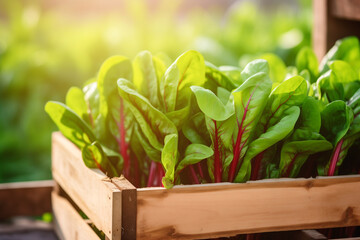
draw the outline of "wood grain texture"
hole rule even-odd
[[[16,216],[37,216],[41,215],[46,212],[51,212],[51,192],[55,183],[51,181],[38,181],[28,182],[10,183],[0,184],[0,219],[4,219]]]
[[[356,36],[360,39],[360,20],[359,18],[360,14],[359,10],[360,6],[360,0],[317,0],[313,2],[313,14],[314,18],[313,29],[313,48],[320,61],[327,52],[335,43],[339,39],[349,36]]]
[[[93,230],[79,214],[66,199],[58,195],[54,192],[52,195],[52,202],[54,217],[54,227],[56,232],[58,236],[61,240],[74,240],[72,239],[81,240],[98,240],[100,239]]]
[[[121,239],[121,192],[100,170],[87,168],[83,162],[80,150],[60,133],[57,132],[52,135],[52,171],[53,177],[56,181],[73,200],[80,209],[91,219],[98,229],[102,230],[109,239]]]
[[[333,16],[350,20],[355,20],[360,21],[360,0],[331,0],[331,12]]]
[[[258,181],[241,184],[212,184],[196,186],[181,186],[168,190],[158,188],[138,189],[137,228],[137,239],[180,239],[211,238],[249,233],[295,230],[301,229],[326,228],[346,226],[355,226],[360,224],[360,191],[356,191],[360,186],[360,176],[347,176],[345,177],[331,177],[314,179]]]

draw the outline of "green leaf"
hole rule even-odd
[[[331,69],[332,70],[336,77],[337,82],[346,83],[350,83],[359,79],[357,72],[353,69],[351,65],[344,61],[338,60],[336,60],[329,63],[330,70]]]
[[[164,79],[160,84],[160,90],[161,96],[164,102],[165,112],[173,112],[176,108],[177,102],[187,102],[189,97],[191,94],[189,87],[193,85],[200,86],[204,85],[205,79],[205,65],[204,60],[201,54],[195,51],[188,51],[181,55],[167,70],[164,75]]]
[[[232,104],[231,103],[226,105],[224,105],[222,101],[211,91],[207,89],[197,86],[192,86],[191,89],[194,93],[199,107],[204,114],[210,118],[215,120],[218,121],[223,121],[227,119],[234,114],[234,109]]]
[[[285,78],[287,70],[286,71],[286,66],[282,59],[276,55],[271,53],[269,53],[261,56],[261,58],[267,61],[269,65],[269,70],[270,78],[272,81],[273,82],[278,82],[278,83],[282,82]]]
[[[107,59],[102,65],[99,72],[98,77],[97,83],[99,91],[100,113],[106,120],[109,111],[108,109],[109,99],[110,95],[115,94],[117,95],[117,87],[116,83],[119,78],[124,78],[130,80],[132,79],[132,66],[131,61],[127,58],[123,56],[114,56]]]
[[[231,66],[220,66],[218,69],[230,79],[230,80],[235,86],[236,87],[240,86],[243,82],[242,78],[241,77],[241,69],[237,67]]]
[[[96,167],[98,168],[108,176],[111,177],[119,177],[120,175],[117,171],[104,152],[99,142],[95,141],[90,145],[85,145],[82,149],[82,155],[84,162],[87,167],[92,168]]]
[[[131,111],[139,125],[140,128],[144,135],[148,140],[151,145],[156,149],[160,151],[162,150],[164,144],[164,140],[165,136],[175,133],[177,134],[177,129],[173,122],[172,122],[161,112],[153,106],[151,104],[148,99],[143,96],[134,90],[133,84],[129,81],[125,79],[119,79],[118,81],[119,93],[122,98],[129,103],[128,105]]]
[[[90,125],[90,121],[88,113],[88,107],[85,101],[85,97],[83,91],[79,88],[75,87],[71,87],[68,91],[66,97],[66,105],[71,109],[87,123]]]
[[[133,71],[134,69],[133,78],[133,82],[136,90],[141,94],[147,98],[153,106],[157,107],[159,106],[158,93],[158,77],[161,74],[155,70],[155,65],[151,53],[147,51],[143,51],[138,54],[135,58],[133,65]]]
[[[88,125],[78,115],[65,105],[62,103],[53,101],[49,101],[45,106],[45,110],[57,126],[64,136],[74,143],[77,146],[81,149],[86,145],[90,144],[96,140],[95,136]]]
[[[234,89],[235,88],[235,84],[229,79],[227,75],[222,72],[215,66],[210,63],[206,62],[205,74],[207,81],[207,82],[211,82],[207,85],[209,85],[208,89],[215,90],[216,88],[217,87],[222,87],[230,91]]]
[[[244,159],[243,164],[240,169],[238,174],[235,179],[235,182],[245,182],[250,175],[249,169],[251,172],[251,161],[255,156],[274,145],[276,143],[285,138],[293,129],[298,118],[300,114],[300,110],[298,106],[293,106],[286,109],[282,114],[280,119],[269,127],[253,141],[250,143]]]
[[[244,83],[248,78],[249,78],[254,75],[261,72],[265,73],[269,73],[269,65],[267,61],[263,59],[257,59],[247,64],[244,69],[241,73],[241,77]]]
[[[299,72],[303,71],[304,70],[308,70],[310,74],[310,83],[312,83],[316,82],[317,77],[319,73],[318,69],[319,65],[317,58],[313,50],[309,47],[303,47],[299,52],[296,57],[296,66]]]
[[[182,131],[185,137],[192,143],[196,143],[206,145],[210,145],[210,137],[208,132],[206,128],[205,119],[205,115],[201,112],[199,112],[186,121],[182,128]]]
[[[316,83],[317,88],[318,92],[318,97],[324,101],[329,101],[331,102],[336,100],[340,100],[344,99],[344,88],[342,83],[338,81],[337,77],[336,76],[332,70],[329,70],[329,71],[320,76]]]
[[[176,174],[179,174],[186,166],[198,163],[204,159],[211,157],[214,153],[212,149],[210,147],[200,144],[192,144],[188,145],[185,151],[185,157],[181,160],[176,168]]]
[[[322,60],[319,68],[320,70],[320,74],[322,74],[328,71],[329,67],[327,63],[334,60],[343,60],[351,64],[357,61],[359,61],[360,57],[360,50],[359,41],[357,37],[350,37],[344,38],[342,39],[337,41],[334,46],[330,49],[326,55]]]
[[[165,141],[164,147],[161,153],[161,161],[163,166],[165,170],[165,175],[162,180],[162,182],[165,188],[171,188],[174,184],[175,171],[175,167],[177,163],[178,155],[178,135],[176,134],[170,134],[165,137]]]
[[[347,133],[353,120],[353,113],[350,107],[346,105],[345,101],[338,100],[328,104],[321,113],[321,117],[322,121],[321,124],[321,134],[335,146]]]
[[[298,174],[302,166],[307,159],[309,155],[319,152],[327,151],[332,149],[332,144],[325,140],[313,140],[309,139],[309,140],[304,139],[303,141],[294,141],[286,142],[283,146],[281,150],[281,156],[280,165],[281,175],[287,177],[297,177]]]
[[[299,119],[299,124],[301,128],[307,129],[311,131],[312,132],[319,132],[321,127],[321,125],[320,102],[312,97],[307,97],[304,101],[301,107],[301,113]]]

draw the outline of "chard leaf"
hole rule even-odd
[[[308,156],[315,153],[320,152],[326,151],[332,149],[332,144],[326,140],[308,140],[304,139],[303,141],[292,141],[286,142],[283,146],[281,150],[281,158],[280,162],[281,176],[286,177],[296,177],[298,174],[302,166],[305,162],[307,160]]]
[[[99,142],[95,141],[90,145],[91,144],[85,145],[82,149],[82,157],[86,166],[90,168],[98,167],[96,168],[98,168],[108,176],[111,177],[119,177],[120,175],[117,171],[117,170],[108,158],[104,152]]]
[[[148,140],[151,145],[157,150],[162,151],[164,144],[164,140],[166,135],[173,134],[177,134],[177,130],[175,125],[161,112],[153,106],[151,104],[148,99],[147,99],[135,90],[133,84],[129,81],[125,79],[119,79],[118,81],[119,93],[122,98],[129,103],[128,105],[131,111],[139,125],[140,128],[144,135]]]
[[[358,75],[351,65],[344,61],[338,60],[336,60],[329,63],[330,70],[331,69],[332,70],[336,77],[336,81],[342,83],[350,83],[359,79]]]
[[[192,144],[188,145],[185,151],[185,156],[179,163],[176,168],[176,174],[179,174],[186,166],[198,163],[204,159],[211,157],[214,153],[212,149],[210,147],[200,144]]]
[[[201,54],[195,51],[188,51],[181,55],[167,70],[164,75],[164,79],[160,84],[160,91],[164,104],[165,112],[170,112],[175,111],[177,102],[187,102],[191,92],[189,87],[193,85],[202,86],[205,81],[205,65],[204,60]]]
[[[234,114],[234,109],[232,104],[231,103],[226,105],[211,91],[207,89],[197,86],[192,86],[191,89],[194,93],[196,97],[197,102],[200,109],[205,115],[214,120],[219,121],[223,121],[227,119]]]
[[[244,83],[248,78],[249,78],[254,75],[261,72],[265,73],[269,73],[269,66],[267,61],[263,59],[257,59],[247,64],[244,69],[241,73],[241,77]]]
[[[97,82],[95,78],[93,81],[88,84],[84,86],[83,90],[84,94],[84,99],[87,106],[90,125],[93,128],[96,135],[100,140],[101,136],[98,135],[101,133],[101,129],[97,129],[102,125],[97,122],[99,114],[100,114],[99,109],[99,92],[97,86]]]
[[[251,171],[251,160],[259,154],[263,152],[272,146],[276,143],[285,138],[293,129],[298,118],[300,114],[300,110],[298,106],[292,106],[283,111],[281,116],[279,120],[271,125],[271,127],[267,127],[265,131],[261,134],[253,141],[249,145],[248,149],[244,158],[243,164],[240,169],[235,179],[235,182],[245,182],[250,175]]]
[[[275,82],[278,83],[282,82],[285,78],[287,70],[286,71],[286,66],[282,59],[277,56],[277,55],[270,53],[269,53],[261,56],[261,59],[263,59],[267,61],[269,65],[269,72],[270,78],[275,84]]]
[[[165,137],[164,143],[164,147],[161,153],[161,161],[163,166],[165,170],[165,175],[162,180],[162,182],[165,188],[171,188],[174,184],[175,171],[175,167],[177,163],[178,155],[178,135],[176,134],[170,134]]]
[[[66,105],[71,109],[79,116],[88,124],[91,126],[90,117],[89,119],[88,111],[88,107],[85,101],[85,97],[83,91],[79,88],[75,87],[71,87],[68,91],[66,97]]]
[[[99,91],[100,113],[106,120],[109,111],[108,104],[113,102],[108,98],[113,94],[118,95],[117,91],[116,82],[119,78],[124,78],[130,80],[132,79],[132,66],[131,62],[128,58],[121,56],[114,56],[107,59],[102,65],[99,72],[98,77],[97,83]]]
[[[328,104],[321,113],[321,134],[335,146],[347,133],[353,120],[353,113],[350,107],[346,105],[345,101],[338,100]]]
[[[329,67],[327,63],[334,60],[342,60],[350,63],[354,63],[360,59],[360,50],[359,41],[357,37],[348,37],[337,41],[335,44],[328,52],[322,60],[319,68],[320,70],[320,74],[322,74],[328,71]]]
[[[312,83],[316,82],[317,77],[319,74],[319,64],[316,56],[313,50],[309,47],[303,47],[299,52],[296,57],[296,66],[299,72],[300,72],[304,70],[308,70],[310,74],[310,83]]]
[[[327,100],[331,102],[336,100],[340,100],[344,99],[344,88],[342,83],[338,81],[336,76],[332,70],[329,70],[329,71],[320,76],[316,83],[318,92],[318,98],[324,100],[322,101]]]
[[[208,87],[209,89],[214,90],[219,86],[224,88],[230,91],[234,89],[235,88],[235,84],[229,79],[227,75],[222,72],[215,66],[210,63],[206,62],[205,75],[209,86]]]
[[[148,139],[144,136],[136,124],[134,130],[134,135],[142,147],[143,151],[145,152],[147,157],[151,160],[156,162],[160,162],[161,158],[161,151],[160,151],[156,149],[149,143]],[[137,150],[137,147],[136,148]]]
[[[133,82],[136,90],[141,94],[147,98],[153,106],[157,107],[159,106],[158,93],[158,78],[161,73],[156,71],[154,66],[155,66],[151,53],[147,51],[143,51],[138,54],[135,58],[133,65],[134,72],[133,75]],[[158,67],[158,71],[163,71],[162,66]]]
[[[182,127],[182,131],[185,137],[192,143],[194,143],[206,145],[210,145],[211,140],[210,139],[209,133],[206,129],[205,119],[205,115],[201,112],[199,112],[191,117]]]
[[[236,123],[233,131],[233,144],[232,148],[233,154],[233,160],[230,167],[229,174],[229,181],[232,182],[236,174],[236,170],[238,169],[242,162],[243,157],[246,151],[247,147],[251,140],[251,137],[262,113],[271,90],[272,83],[267,73],[258,73],[248,78],[239,88],[238,88],[233,91],[234,101],[236,114],[235,123]]]
[[[49,101],[45,106],[45,110],[57,126],[64,136],[74,143],[77,146],[81,149],[86,145],[90,144],[96,140],[95,136],[85,121],[81,119],[78,115],[65,105],[62,103],[53,101]]]
[[[230,79],[230,80],[235,86],[236,87],[240,86],[243,82],[241,76],[241,72],[240,68],[232,66],[220,66],[218,69]]]

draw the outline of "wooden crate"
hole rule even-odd
[[[313,26],[313,46],[318,59],[322,58],[330,48],[334,45],[337,40],[347,36],[356,36],[360,38],[360,0],[313,0],[314,25]]]
[[[124,178],[114,178],[110,179],[96,169],[89,169],[83,163],[80,150],[58,132],[53,134],[52,164],[53,176],[55,180],[81,210],[85,213],[98,229],[103,231],[108,239],[176,239],[196,239],[211,238],[241,234],[306,229],[317,229],[360,225],[360,175],[349,176],[325,177],[313,179],[276,179],[251,182],[241,184],[227,183],[177,186],[169,190],[161,188],[135,188]],[[82,219],[78,217],[69,223],[70,216],[64,217],[64,212],[70,205],[64,198],[58,197],[53,193],[53,208],[58,230],[62,235],[71,232],[80,239],[95,239],[88,236],[81,238],[84,227],[74,228]]]

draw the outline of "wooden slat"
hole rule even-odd
[[[10,183],[0,184],[0,219],[3,219],[16,216],[36,216],[41,215],[46,212],[51,212],[51,192],[54,185],[54,181],[48,180],[50,181],[38,181],[28,182]]]
[[[331,11],[332,15],[341,18],[360,21],[360,0],[331,0],[332,4],[331,5]]]
[[[126,178],[122,177],[120,178],[113,178],[112,181],[121,191],[122,197],[122,207],[121,211],[122,217],[122,238],[125,239],[136,239],[136,223],[137,197],[137,193],[136,189]]]
[[[85,166],[82,160],[81,151],[73,144],[64,137],[59,132],[55,132],[52,138],[52,171],[53,177],[84,213],[91,219],[98,229],[102,230],[109,239],[121,239],[121,208],[122,204],[121,197],[121,192],[99,169],[90,169]]]
[[[360,14],[359,10],[360,0],[314,0],[313,3],[314,20],[313,35],[313,43],[314,51],[320,61],[330,48],[334,45],[336,41],[342,38],[349,36],[356,36],[360,38],[360,22],[358,18],[359,14]],[[345,16],[350,15],[347,17]]]
[[[138,204],[137,213],[137,239],[184,239],[205,238],[238,235],[236,234],[321,228],[327,228],[360,225],[360,191],[355,190],[360,188],[360,176],[342,176],[340,177],[330,177],[318,179],[296,180],[276,180],[251,182],[243,184],[212,184],[196,186],[179,186],[169,190],[158,188],[138,189],[137,200]]]
[[[52,197],[52,201],[54,217],[54,224],[55,230],[58,236],[62,240],[74,240],[72,239],[81,240],[98,240],[100,239],[93,230],[72,206],[66,199],[60,196],[53,192]]]

